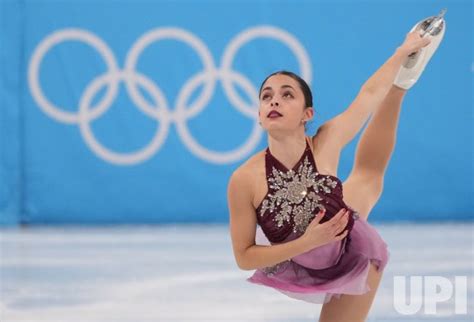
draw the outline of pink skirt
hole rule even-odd
[[[308,302],[321,304],[329,302],[333,296],[338,298],[343,294],[360,295],[369,291],[368,278],[370,262],[374,263],[378,271],[382,271],[388,262],[389,256],[387,245],[372,225],[365,220],[359,219],[354,221],[354,226],[350,234],[351,240],[346,250],[341,240],[314,249],[271,267],[256,270],[252,276],[247,279],[249,282],[271,287],[290,297]],[[260,245],[271,245],[258,226],[256,243]]]

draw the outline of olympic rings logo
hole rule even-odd
[[[311,82],[311,65],[309,57],[304,47],[295,37],[286,31],[275,27],[262,25],[243,30],[232,39],[225,49],[220,66],[216,66],[208,48],[200,38],[186,30],[173,27],[156,28],[142,35],[133,45],[127,54],[124,68],[120,69],[112,51],[102,39],[87,30],[71,28],[54,32],[41,41],[32,54],[28,70],[28,83],[33,98],[43,112],[54,120],[67,124],[77,124],[84,141],[97,156],[108,162],[119,165],[131,165],[143,162],[155,154],[160,148],[167,136],[171,123],[175,124],[180,138],[187,148],[196,156],[209,162],[220,164],[233,162],[241,159],[253,151],[259,142],[263,132],[258,123],[257,109],[258,105],[258,91],[245,76],[232,69],[232,63],[240,48],[248,42],[258,38],[272,38],[285,44],[293,53],[298,61],[301,76],[309,83]],[[76,41],[83,42],[97,51],[103,58],[108,69],[104,74],[98,76],[90,82],[80,98],[77,112],[70,112],[60,108],[44,95],[39,79],[39,71],[44,56],[52,48],[63,41]],[[91,129],[90,123],[105,113],[110,107],[117,95],[120,81],[124,82],[128,95],[139,110],[149,117],[159,122],[159,126],[150,142],[144,147],[131,153],[119,153],[105,147],[96,138]],[[194,50],[202,61],[203,70],[189,78],[179,91],[175,107],[170,109],[169,103],[160,87],[146,76],[136,70],[137,62],[142,52],[153,43],[166,39],[171,39],[183,42]],[[221,81],[226,96],[233,107],[254,123],[251,133],[242,145],[231,151],[221,152],[208,149],[195,140],[188,128],[186,122],[201,112],[208,104],[214,93],[217,81]],[[90,106],[93,98],[103,86],[107,86],[106,95],[94,106]],[[239,95],[234,87],[234,83],[238,84],[252,100],[251,104],[246,103]],[[138,85],[147,90],[154,102],[153,104],[146,100],[139,91]],[[200,86],[204,86],[202,92],[192,103],[189,102],[192,92]]]

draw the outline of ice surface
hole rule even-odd
[[[176,226],[164,225],[160,226],[71,227],[44,227],[13,229],[0,228],[0,321],[64,322],[73,321],[101,322],[110,321],[130,322],[149,321],[276,321],[317,321],[321,306],[292,299],[272,289],[249,283],[245,280],[253,271],[241,271],[234,262],[228,225],[188,225]],[[369,316],[369,321],[473,321],[473,267],[474,263],[473,240],[474,223],[404,223],[374,225],[389,246],[390,258]],[[394,275],[411,276],[443,276],[454,283],[454,276],[467,276],[467,314],[454,314],[454,298],[438,303],[436,316],[425,314],[423,310],[414,315],[402,315],[394,309]]]

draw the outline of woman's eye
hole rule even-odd
[[[268,96],[270,95],[266,94],[262,96],[262,100],[264,100],[270,97]]]
[[[293,96],[290,92],[286,92],[286,94],[285,92],[283,96],[286,97],[288,96],[292,98]]]

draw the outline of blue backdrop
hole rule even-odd
[[[256,122],[258,86],[266,75],[278,69],[288,69],[298,73],[311,83],[315,100],[316,117],[307,134],[314,134],[320,125],[346,108],[352,102],[361,86],[384,62],[404,40],[406,34],[416,22],[447,8],[445,37],[417,84],[408,93],[403,104],[396,147],[387,172],[383,194],[370,217],[375,220],[464,220],[473,218],[473,200],[472,7],[472,1],[411,1],[409,8],[406,1],[195,1],[0,1],[0,224],[33,223],[143,223],[228,221],[226,190],[230,174],[251,155],[264,148],[268,140]],[[357,137],[342,153],[338,175],[344,180],[351,170]]]

